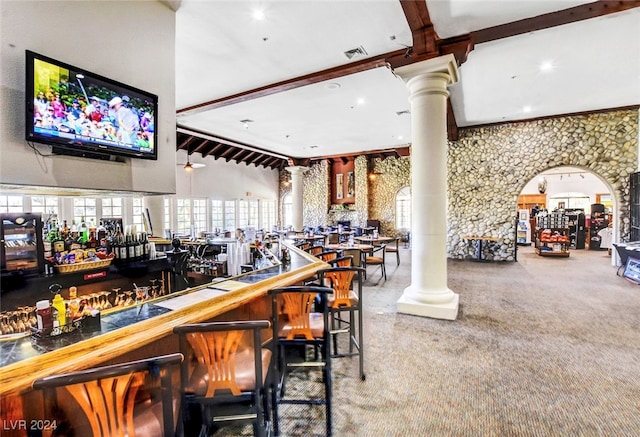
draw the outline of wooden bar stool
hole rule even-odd
[[[364,371],[363,342],[362,286],[362,281],[364,273],[364,269],[360,267],[334,267],[329,269],[320,270],[318,274],[322,283],[334,289],[334,293],[327,298],[330,315],[333,350],[332,358],[353,356],[357,355],[359,359],[359,377],[364,381],[366,377]],[[337,334],[347,333],[349,337],[349,351],[341,353],[338,350],[338,341]],[[344,313],[348,313],[348,319],[345,318]]]
[[[170,367],[183,362],[183,355],[178,353],[141,360],[95,368],[60,375],[50,376],[34,381],[33,388],[44,392],[45,417],[53,417],[54,411],[63,411],[67,418],[57,423],[58,429],[68,428],[67,432],[80,436],[107,437],[127,435],[131,437],[162,436],[167,437],[175,435],[174,406],[178,398],[173,396]]]
[[[330,350],[331,336],[329,330],[329,313],[327,303],[327,295],[333,293],[332,288],[317,286],[290,286],[269,290],[272,297],[273,331],[274,350],[276,354],[274,376],[272,380],[272,401],[275,436],[280,434],[279,413],[279,406],[284,404],[325,405],[326,435],[332,436],[332,414],[331,410],[332,384]],[[293,372],[310,371],[314,369],[321,371],[324,388],[324,397],[301,398],[288,395],[286,388],[288,376]],[[294,360],[293,351],[303,351],[303,356]],[[313,358],[307,352],[308,347],[312,348]]]
[[[198,436],[208,436],[219,426],[233,422],[252,422],[255,436],[266,436],[270,428],[268,396],[265,387],[272,354],[271,350],[262,346],[261,334],[264,329],[270,328],[270,322],[266,320],[235,322],[217,322],[183,325],[174,328],[174,333],[178,334],[180,347],[185,359],[181,367],[182,420],[178,425],[178,435],[192,436],[197,431],[190,428],[192,418],[190,406],[199,406],[202,420]]]

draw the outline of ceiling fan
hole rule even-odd
[[[179,166],[183,166],[186,172],[187,171],[192,171],[190,170],[206,167],[206,164],[202,163],[192,163],[190,160],[190,154],[188,154],[187,157],[187,162],[184,164],[176,164]]]

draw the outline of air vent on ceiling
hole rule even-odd
[[[396,114],[397,116],[408,115],[410,114],[410,110],[404,110],[402,111],[397,111]]]
[[[344,52],[344,55],[349,59],[351,59],[357,56],[365,56],[368,54],[367,53],[363,46],[358,47]]]

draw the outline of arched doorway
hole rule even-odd
[[[534,248],[541,243],[536,238],[542,227],[568,228],[569,250],[597,250],[609,252],[612,242],[619,241],[618,219],[615,213],[617,206],[615,191],[603,178],[587,169],[578,167],[564,166],[545,170],[528,182],[522,189],[518,198],[518,245],[522,246],[521,238],[522,220],[525,219],[530,230],[530,246]],[[611,264],[617,264],[617,253],[612,249]],[[542,213],[536,218],[532,216],[536,204]],[[549,220],[541,221],[545,214],[549,215]],[[594,204],[603,205],[593,209]],[[529,214],[524,214],[525,209]]]

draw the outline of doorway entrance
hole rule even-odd
[[[610,251],[616,230],[614,213],[615,209],[615,197],[607,183],[591,171],[577,167],[557,167],[542,172],[526,184],[518,198],[517,213],[518,219],[517,238],[518,246],[529,246],[530,250],[522,247],[518,250],[525,250],[546,256],[570,256],[570,251],[587,250],[596,250],[611,254],[611,263],[615,264],[615,251]],[[525,239],[528,232],[529,240]]]

